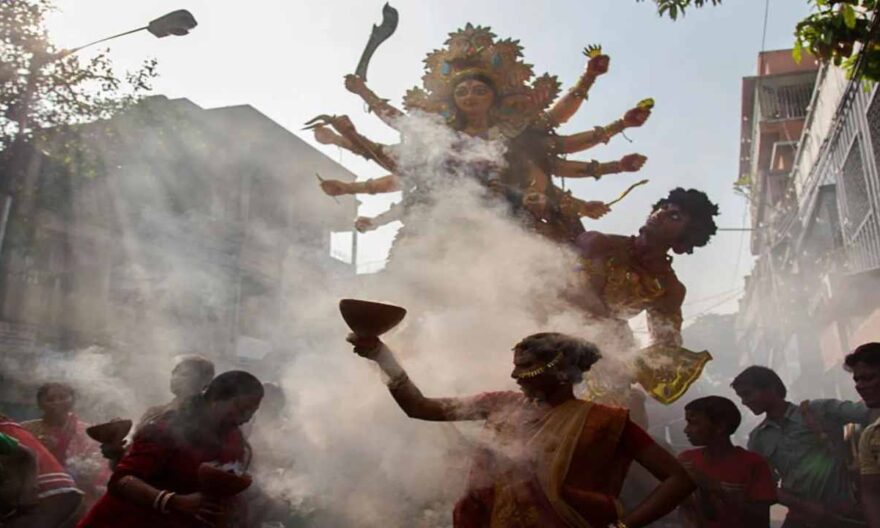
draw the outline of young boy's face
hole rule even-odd
[[[713,424],[705,414],[700,412],[687,411],[685,416],[686,422],[684,432],[691,444],[695,446],[706,446],[723,434],[722,427],[716,424]]]

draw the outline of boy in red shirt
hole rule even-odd
[[[767,528],[769,524],[769,508],[776,500],[776,487],[768,463],[759,455],[732,444],[730,438],[741,422],[741,415],[736,406],[731,400],[717,396],[709,396],[692,401],[685,408],[687,426],[683,429],[691,444],[699,448],[680,453],[679,458],[699,488],[681,507],[685,525],[697,528]]]

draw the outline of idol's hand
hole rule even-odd
[[[379,355],[384,348],[380,339],[375,336],[359,336],[353,333],[352,333],[347,336],[346,340],[354,346],[354,352],[360,356],[377,362]]]
[[[639,127],[643,125],[651,115],[651,109],[644,107],[638,107],[628,110],[623,118],[624,126],[628,128],[633,127]]]
[[[355,228],[358,232],[363,233],[376,229],[375,225],[372,218],[366,217],[358,217],[355,221]]]
[[[641,169],[647,160],[645,156],[638,154],[630,154],[623,157],[620,161],[621,170],[625,172],[635,172]]]
[[[347,74],[345,78],[344,84],[346,89],[350,92],[358,95],[362,95],[367,92],[367,88],[364,80],[358,76],[353,74]]]
[[[320,187],[324,193],[330,196],[337,196],[347,194],[351,194],[350,184],[348,183],[337,180],[325,180],[320,182]]]
[[[610,211],[610,207],[602,201],[584,201],[579,204],[578,211],[578,216],[585,216],[592,219],[599,219]]]
[[[334,132],[330,130],[325,126],[321,125],[314,128],[313,133],[315,138],[319,143],[327,145],[338,144],[339,136]]]
[[[605,74],[609,70],[610,57],[603,54],[590,58],[587,68],[587,74],[594,76]]]

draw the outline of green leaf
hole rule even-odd
[[[841,7],[841,11],[846,27],[853,30],[856,26],[856,13],[851,4],[843,4]]]
[[[803,56],[803,47],[800,39],[797,39],[794,46],[792,50],[792,56],[796,63],[801,63]]]

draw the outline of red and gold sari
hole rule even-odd
[[[533,404],[520,394],[511,392],[482,394],[471,402],[487,412],[486,441],[475,457],[466,494],[455,507],[454,528],[596,528],[617,520],[621,514],[617,497],[634,454],[652,443],[646,433],[630,422],[626,410],[573,399],[552,408]]]

